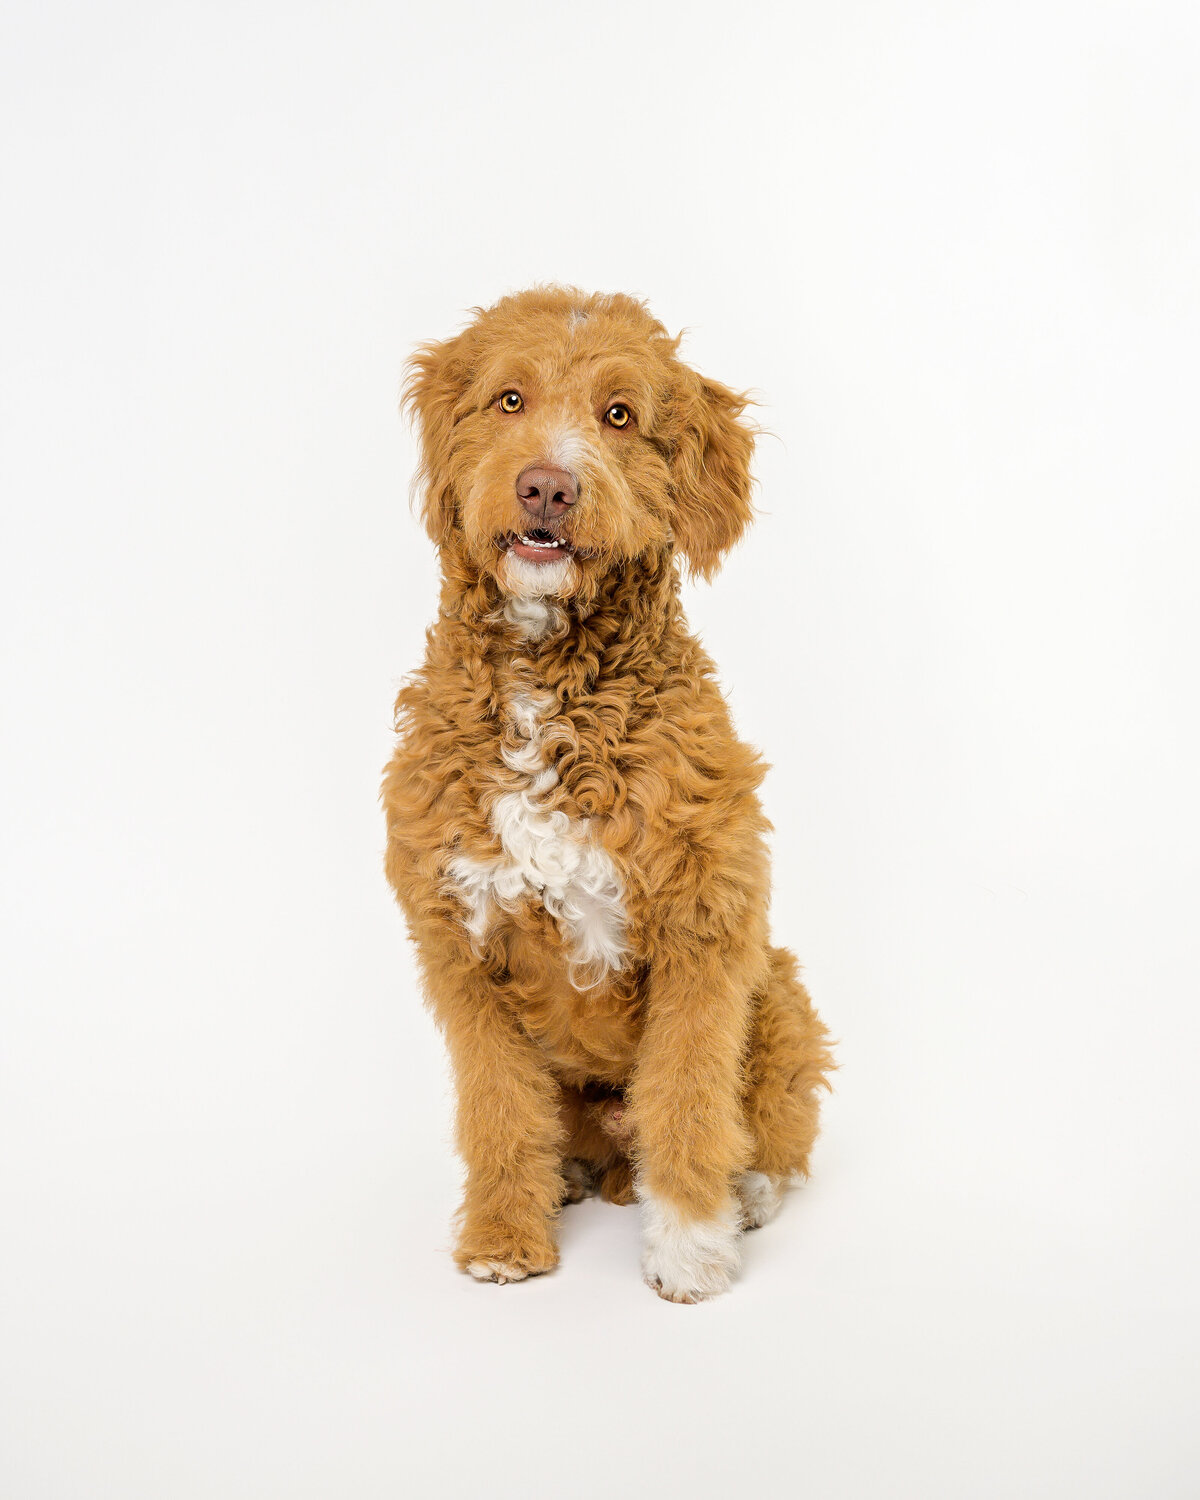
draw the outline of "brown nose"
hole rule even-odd
[[[545,520],[558,518],[578,500],[578,487],[572,474],[561,468],[538,465],[531,465],[522,470],[516,481],[516,494],[522,506],[534,519]]]

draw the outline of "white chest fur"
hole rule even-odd
[[[481,940],[495,920],[496,908],[512,911],[528,899],[539,900],[556,922],[568,948],[572,983],[581,989],[595,982],[608,970],[621,968],[626,950],[624,892],[619,875],[609,854],[594,840],[588,821],[546,808],[544,799],[557,783],[557,772],[546,764],[545,748],[556,732],[548,718],[554,700],[529,694],[513,698],[507,711],[518,741],[516,748],[506,746],[499,751],[506,766],[520,778],[520,787],[497,794],[490,807],[489,822],[501,852],[487,860],[458,855],[449,861],[446,869],[466,909],[465,926],[475,941]]]

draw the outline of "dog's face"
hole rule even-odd
[[[746,400],[689,370],[675,355],[676,343],[639,303],[625,296],[592,296],[554,287],[509,297],[482,313],[455,339],[423,346],[413,358],[405,399],[418,416],[422,448],[423,520],[442,551],[460,551],[512,595],[561,597],[582,593],[631,560],[674,544],[696,572],[709,577],[751,519],[749,465],[754,437],[740,418]]]

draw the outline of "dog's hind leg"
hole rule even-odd
[[[562,1085],[560,1113],[564,1132],[563,1203],[574,1203],[598,1191],[607,1202],[628,1203],[634,1201],[630,1168],[627,1154],[632,1134],[620,1092]]]
[[[750,1168],[737,1182],[744,1227],[758,1227],[772,1217],[780,1204],[782,1187],[792,1176],[807,1176],[810,1152],[818,1131],[819,1089],[829,1087],[827,1072],[834,1066],[827,1033],[798,977],[796,960],[786,949],[770,948],[767,985],[754,1007],[746,1065],[746,1120],[755,1144]]]
[[[631,1163],[628,1158],[622,1157],[602,1173],[599,1186],[599,1194],[604,1201],[623,1206],[633,1204],[636,1200]]]

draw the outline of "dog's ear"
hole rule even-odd
[[[442,342],[429,342],[418,347],[408,362],[401,406],[414,419],[420,442],[420,460],[417,476],[420,493],[419,508],[422,521],[432,540],[440,545],[449,540],[455,517],[455,504],[448,460],[451,435],[459,413],[458,407],[472,376],[462,335]]]
[[[749,400],[714,381],[706,380],[683,367],[683,377],[672,398],[671,473],[672,497],[671,524],[677,547],[686,555],[692,572],[709,580],[716,572],[725,553],[740,538],[752,518],[750,462],[754,444],[754,429],[740,418]]]

